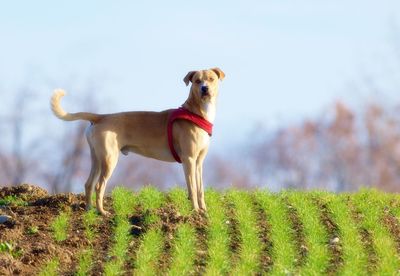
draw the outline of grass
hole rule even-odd
[[[76,248],[70,261],[54,258],[43,265],[39,275],[58,275],[61,271],[69,275],[89,275],[103,270],[103,275],[287,275],[398,275],[400,270],[399,244],[394,216],[400,217],[400,196],[371,190],[364,190],[356,193],[336,194],[325,192],[301,192],[287,191],[276,193],[265,191],[251,192],[232,190],[223,193],[212,190],[206,190],[207,213],[205,218],[193,212],[185,189],[173,189],[168,194],[151,187],[146,187],[136,194],[124,188],[116,188],[112,193],[113,219],[112,234],[98,248],[101,252],[96,252],[93,246],[101,236],[96,236],[99,223],[110,222],[97,214],[95,210],[84,213],[81,218],[83,228],[78,238],[84,233],[90,244],[86,247]],[[26,249],[26,241],[43,237],[38,227],[31,224],[22,227],[22,234],[28,239],[0,240],[0,253],[3,257],[24,260],[25,254],[32,252]],[[78,229],[69,229],[72,212],[68,210],[59,214],[50,224],[54,238],[52,242],[58,252],[71,244],[62,240],[77,237]],[[39,262],[53,257],[46,253]],[[333,237],[338,241],[332,244]],[[27,235],[36,235],[34,239]]]
[[[146,187],[142,188],[137,198],[138,199],[138,203],[144,211],[145,213],[146,211],[145,218],[145,225],[149,225],[158,221],[159,219],[156,213],[155,212],[156,209],[160,208],[165,201],[165,195],[152,186],[144,186]]]
[[[394,215],[397,219],[398,220],[400,221],[400,204],[392,208],[392,211]]]
[[[257,226],[257,217],[254,211],[252,201],[249,193],[241,191],[230,190],[226,196],[228,201],[233,204],[235,212],[235,217],[238,223],[238,227],[240,234],[239,259],[237,263],[232,264],[233,268],[232,275],[246,275],[260,272],[260,265],[259,261],[262,248],[261,240],[258,237],[260,229]]]
[[[51,224],[51,228],[53,232],[53,235],[56,241],[59,242],[63,241],[67,239],[68,234],[70,215],[70,211],[66,211],[60,213]]]
[[[1,242],[0,245],[0,253],[6,253],[10,255],[14,258],[18,258],[23,254],[22,250],[18,248],[15,244],[8,242]]]
[[[39,228],[36,226],[31,226],[26,229],[26,233],[29,235],[34,235],[38,233],[39,232]]]
[[[143,237],[139,248],[137,252],[136,261],[136,267],[135,274],[140,275],[156,275],[157,267],[157,262],[160,255],[163,249],[162,245],[164,240],[163,234],[160,229],[156,229],[152,228]]]
[[[345,194],[341,195],[336,195],[325,193],[320,196],[321,201],[325,203],[330,212],[330,215],[337,225],[339,229],[340,239],[342,250],[343,265],[339,268],[338,273],[341,275],[362,275],[366,269],[368,260],[362,244],[361,238],[356,224],[352,217],[352,215],[348,204],[349,196]]]
[[[399,194],[395,194],[391,196],[392,204],[390,209],[393,214],[397,219],[399,222],[400,220],[400,196]]]
[[[105,264],[104,269],[104,275],[119,275],[123,274],[123,269],[124,263],[127,258],[127,252],[130,241],[132,237],[130,236],[131,225],[129,221],[128,216],[133,210],[136,204],[135,200],[136,198],[132,192],[126,189],[121,187],[117,187],[112,191],[113,206],[115,213],[115,218],[114,216],[115,223],[113,240],[114,242],[112,247],[109,253],[110,260]]]
[[[99,221],[99,216],[96,210],[94,209],[92,209],[84,213],[83,218],[84,219],[82,219],[84,227],[85,234],[89,241],[92,241],[94,237],[95,233],[93,228]]]
[[[163,249],[163,243],[164,239],[162,231],[156,226],[159,221],[159,217],[156,215],[155,210],[161,207],[165,202],[165,195],[154,188],[149,186],[141,189],[139,196],[139,203],[145,215],[145,226],[150,229],[141,237],[141,243],[137,251],[135,266],[135,274],[140,275],[155,275],[157,271],[157,263]]]
[[[81,276],[88,275],[92,269],[93,263],[92,261],[94,252],[91,242],[92,243],[95,237],[94,226],[98,224],[99,220],[99,216],[94,208],[86,212],[85,212],[82,219],[84,227],[84,231],[87,238],[89,242],[89,246],[80,253],[78,259],[78,265],[76,275]]]
[[[390,275],[399,270],[400,265],[400,261],[396,251],[394,242],[388,230],[384,225],[382,219],[384,207],[389,205],[389,198],[383,193],[373,190],[364,190],[352,196],[352,200],[357,210],[361,213],[362,217],[361,226],[371,234],[374,248],[378,257],[377,267],[372,270],[376,270],[376,274],[381,275]]]
[[[213,190],[207,190],[205,198],[208,209],[208,214],[209,226],[207,236],[208,259],[205,274],[208,275],[218,275],[227,273],[230,265],[229,258],[230,254],[229,243],[229,236],[227,224],[227,218],[224,211],[221,194]]]
[[[82,276],[89,275],[93,265],[92,261],[94,252],[92,246],[81,252],[78,258],[78,266],[76,274],[78,276]]]
[[[59,266],[59,260],[56,258],[54,258],[45,264],[45,265],[39,273],[38,275],[41,276],[55,276],[59,275],[57,271]]]
[[[137,200],[141,200],[136,197],[133,192],[123,187],[116,187],[112,192],[113,210],[114,208],[115,215],[114,219],[118,222],[118,220],[125,220],[130,213],[132,213],[132,212],[134,208],[137,204]]]
[[[184,190],[180,188],[174,188],[168,193],[168,197],[169,199],[174,205],[181,214],[187,216],[191,214],[192,212],[192,206],[190,200],[188,199],[187,192]]]
[[[266,191],[258,191],[254,193],[255,199],[262,209],[265,212],[271,228],[270,231],[270,236],[272,243],[271,256],[273,263],[271,273],[272,275],[295,274],[295,259],[297,258],[293,233],[292,232],[291,223],[288,214],[288,208],[280,196],[272,194]]]
[[[302,192],[285,192],[284,194],[288,199],[290,203],[294,206],[303,225],[303,229],[305,237],[305,241],[308,251],[304,266],[299,269],[300,274],[308,275],[314,273],[321,274],[325,271],[328,264],[329,258],[327,247],[328,235],[320,220],[320,213],[317,205],[312,200],[312,194],[305,194]]]
[[[10,195],[5,197],[1,199],[0,200],[0,206],[27,206],[28,204],[29,203],[23,200],[23,199],[18,197],[14,195]]]
[[[194,268],[193,266],[196,252],[195,251],[195,240],[196,234],[194,229],[189,223],[184,223],[178,227],[176,234],[172,251],[172,262],[171,267],[168,273],[170,275],[188,275],[190,271],[192,273]]]
[[[187,222],[178,226],[175,234],[173,246],[171,254],[172,254],[172,261],[170,269],[168,273],[170,275],[185,275],[189,274],[189,271],[193,273],[195,256],[196,252],[196,233],[194,227]],[[192,213],[192,207],[190,202],[185,191],[181,189],[173,189],[168,195],[169,199],[179,211],[182,215],[187,216]]]

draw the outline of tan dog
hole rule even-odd
[[[177,160],[171,152],[168,142],[167,128],[173,109],[160,112],[127,112],[103,115],[84,112],[74,113],[66,113],[60,105],[60,99],[66,93],[59,89],[54,91],[51,101],[51,108],[56,117],[66,121],[86,120],[91,122],[86,131],[86,136],[90,147],[92,167],[85,186],[86,209],[91,207],[91,196],[94,185],[96,192],[96,208],[103,216],[108,214],[103,207],[103,198],[107,182],[110,177],[117,163],[120,150],[125,155],[132,152],[148,157],[164,161],[173,162]],[[177,120],[173,123],[172,134],[173,147],[182,162],[188,190],[189,197],[195,210],[206,210],[202,176],[202,165],[208,150],[210,137],[207,132],[192,122],[185,120]],[[192,113],[199,115],[211,123],[214,121],[216,109],[216,100],[218,93],[218,80],[222,80],[226,76],[218,67],[209,70],[191,71],[185,76],[184,81],[187,86],[192,81],[189,97],[182,106],[184,108]]]

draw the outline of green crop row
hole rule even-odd
[[[152,187],[145,187],[140,191],[138,198],[138,203],[142,209],[144,216],[143,220],[145,221],[146,226],[149,230],[144,233],[141,239],[139,247],[136,254],[136,260],[134,264],[135,275],[157,275],[157,265],[163,249],[164,237],[162,232],[159,226],[160,220],[155,211],[160,208],[165,202],[165,195]]]
[[[239,238],[240,242],[239,247],[239,259],[236,263],[232,264],[232,273],[235,275],[247,275],[253,273],[260,272],[259,257],[262,249],[262,245],[258,234],[260,230],[257,226],[257,217],[253,207],[252,201],[249,193],[241,191],[236,191],[232,190],[227,193],[227,200],[233,205],[235,217],[240,236]]]
[[[334,273],[340,275],[363,275],[367,274],[392,275],[400,271],[399,244],[392,231],[394,227],[400,227],[400,196],[371,190],[364,190],[357,193],[335,194],[324,192],[309,192],[287,191],[276,193],[261,190],[253,192],[230,190],[224,193],[211,190],[206,190],[207,213],[201,217],[206,221],[200,234],[196,220],[202,218],[192,210],[185,189],[174,189],[167,193],[163,193],[154,188],[146,187],[136,194],[123,188],[116,188],[112,193],[112,201],[114,213],[114,223],[111,243],[104,267],[104,275],[132,274],[137,275],[191,275],[200,273],[206,275],[252,275],[257,274],[280,275],[321,275]],[[89,275],[95,258],[94,249],[90,245],[79,254],[76,275]],[[103,222],[94,210],[84,214],[82,218],[85,234],[90,244],[96,240],[96,225]],[[54,237],[59,243],[68,238],[68,227],[70,212],[61,212],[52,225]],[[42,275],[53,275],[57,270],[61,260],[52,260],[42,270]],[[397,223],[390,229],[384,219],[389,215]],[[131,216],[135,216],[138,221],[132,223]],[[140,229],[134,235],[132,229]],[[268,260],[266,265],[263,261]]]
[[[113,241],[113,245],[108,255],[109,261],[105,264],[104,269],[104,274],[108,276],[115,275],[121,275],[123,272],[123,268],[124,264],[128,257],[127,252],[132,236],[130,235],[131,225],[129,220],[128,215],[133,212],[134,208],[136,204],[136,198],[133,193],[126,189],[118,187],[113,190],[112,194],[113,204],[113,208],[115,213],[114,222],[115,223]]]

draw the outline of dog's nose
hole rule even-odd
[[[208,90],[208,86],[202,86],[201,88],[202,96],[206,96],[209,95]]]

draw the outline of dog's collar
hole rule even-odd
[[[201,116],[194,113],[188,110],[183,107],[180,107],[180,108],[172,110],[168,120],[167,132],[168,136],[168,143],[171,153],[176,161],[179,163],[182,163],[180,158],[176,151],[175,150],[173,143],[173,137],[172,133],[173,123],[176,120],[181,119],[190,121],[195,124],[199,127],[201,128],[209,134],[209,136],[213,136],[212,135],[213,124]]]

